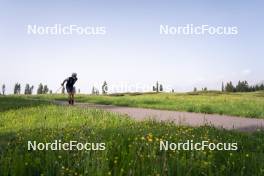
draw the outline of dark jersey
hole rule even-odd
[[[73,87],[75,83],[77,80],[77,78],[75,77],[71,77],[67,78],[66,82],[67,80],[66,87]]]

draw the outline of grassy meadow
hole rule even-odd
[[[202,92],[180,93],[147,93],[143,94],[139,93],[117,94],[113,94],[105,96],[99,95],[100,96],[86,95],[76,95],[76,101],[81,102],[93,103],[102,104],[108,104],[120,106],[125,106],[138,107],[171,110],[193,112],[212,114],[221,114],[237,116],[257,118],[264,118],[264,91],[260,92],[241,93],[225,93],[214,91],[207,92]],[[34,98],[39,99],[47,99],[66,100],[68,96],[62,95],[44,95],[40,96],[33,96]]]
[[[196,128],[180,126],[168,122],[160,123],[150,121],[138,122],[127,117],[95,109],[87,109],[69,106],[59,106],[42,100],[32,100],[24,96],[0,96],[0,175],[152,175],[161,176],[170,175],[264,175],[264,132],[245,133],[232,131],[220,130],[207,126]],[[241,105],[254,108],[251,112],[259,112],[258,117],[263,117],[263,110],[257,109],[263,106],[263,97],[252,94],[247,94],[242,98],[238,95],[215,95],[207,101],[208,95],[182,95],[159,94],[155,95],[91,96],[77,96],[79,101],[88,102],[165,109],[187,110],[187,106],[195,106],[194,111],[198,110],[199,105],[194,104],[199,102],[209,106],[209,102],[215,102],[210,108],[221,104],[223,113],[231,112],[229,105],[225,108],[224,103],[236,106]],[[83,150],[61,151],[27,151],[27,143],[28,141],[51,142],[58,140],[66,141],[75,140],[81,142],[106,142],[106,151],[89,151]],[[159,146],[160,141],[183,142],[190,140],[197,142],[204,140],[212,142],[238,142],[238,151],[212,151],[208,150],[200,151],[190,151],[178,150],[160,151]],[[52,97],[47,95],[40,98],[45,99],[64,98],[58,95]],[[187,102],[179,107],[174,105],[180,105],[185,96]],[[260,103],[256,108],[252,105]],[[213,114],[221,109],[213,110]],[[245,113],[242,108],[240,115]],[[172,106],[170,102],[175,102]]]

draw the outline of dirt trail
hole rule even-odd
[[[211,125],[218,128],[222,128],[230,130],[234,129],[241,131],[255,131],[259,129],[264,129],[264,119],[249,118],[230,116],[226,115],[208,114],[197,113],[185,112],[172,111],[141,108],[128,107],[124,107],[109,105],[103,105],[84,103],[76,103],[76,105],[85,108],[92,108],[101,109],[112,112],[120,114],[127,115],[137,120],[154,119],[158,121],[172,121],[176,124],[181,125],[187,125],[195,127],[205,125]],[[61,104],[67,104],[66,102],[56,101],[56,103]]]

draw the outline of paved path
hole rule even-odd
[[[85,108],[92,108],[101,109],[112,112],[120,114],[127,115],[137,120],[154,119],[158,121],[172,121],[179,125],[183,125],[196,126],[194,127],[205,125],[211,125],[218,128],[222,128],[230,130],[235,129],[241,131],[255,131],[259,129],[264,129],[264,119],[248,118],[231,116],[225,115],[209,114],[195,113],[187,112],[183,112],[164,110],[147,109],[143,108],[125,107],[116,106],[108,105],[103,105],[84,103],[76,103],[76,105]],[[68,103],[56,101],[56,103],[62,104],[66,104]]]

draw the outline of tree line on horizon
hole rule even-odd
[[[234,85],[231,80],[225,84],[224,83],[223,81],[222,84],[221,91],[223,92],[251,92],[260,91],[264,90],[264,83],[253,85],[250,86],[246,80],[244,81],[240,81],[240,79],[236,85]],[[199,90],[195,87],[194,86],[193,92],[197,92]],[[203,91],[208,91],[207,87],[203,87],[202,90]]]
[[[253,85],[250,86],[246,80],[244,81],[240,81],[240,79],[236,85],[233,85],[232,81],[228,82],[224,85],[224,83],[222,83],[222,92],[251,92],[264,90],[264,83]]]
[[[230,81],[225,84],[222,82],[221,92],[251,92],[264,90],[264,83],[253,85],[250,86],[246,80],[244,81],[240,81],[235,85]],[[47,85],[43,85],[41,82],[38,86],[37,90],[37,94],[53,94],[52,90],[49,89]],[[26,84],[24,89],[24,93],[25,95],[29,95],[33,94],[34,85]],[[161,84],[157,81],[155,85],[152,87],[152,91],[155,92],[164,92],[163,85]],[[101,93],[104,95],[108,94],[108,85],[106,81],[104,81],[101,88]],[[14,87],[13,94],[21,94],[21,85],[20,83],[16,83]],[[91,94],[94,95],[98,95],[100,94],[99,89],[93,86],[92,89]],[[5,95],[6,91],[6,87],[3,83],[2,88],[1,95]],[[65,87],[62,87],[60,93],[65,94]],[[207,87],[203,87],[205,88],[202,88],[202,91],[208,91]],[[195,87],[193,91],[196,92],[198,91],[196,87]],[[76,93],[76,89],[74,86],[74,90]],[[80,93],[80,89],[78,89],[78,93]],[[172,94],[174,91],[174,89],[172,89]]]
[[[163,86],[164,85],[160,84],[157,80],[156,85],[153,86],[152,89],[153,92],[158,92],[156,93],[160,92],[163,92]]]
[[[42,85],[44,84],[40,83],[37,90],[37,94],[45,94],[49,93],[47,92],[52,93],[51,89],[50,91],[47,85]],[[30,95],[34,93],[33,92],[34,86],[27,83],[25,86],[24,90],[24,94],[26,95]],[[21,94],[21,85],[20,83],[16,83],[14,87],[13,94]]]

